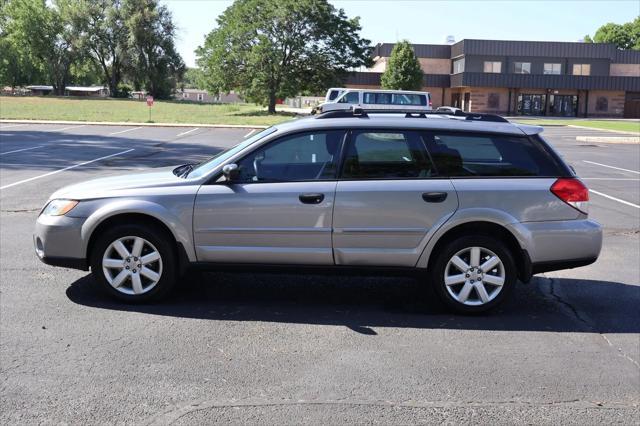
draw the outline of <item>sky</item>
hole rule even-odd
[[[414,0],[352,0],[330,1],[335,7],[344,9],[348,17],[359,16],[362,28],[361,35],[375,44],[381,42],[394,42],[403,38],[417,44],[444,44],[448,35],[453,35],[456,41],[466,38],[507,40],[578,41],[588,34],[593,35],[599,26],[608,22],[622,23],[630,21],[640,14],[640,0],[615,0],[591,1],[587,0],[565,1],[561,0],[511,1],[454,0],[446,1]],[[195,49],[204,42],[205,35],[216,27],[216,17],[234,2],[225,0],[161,0],[172,12],[178,28],[177,49],[189,67],[195,66]]]

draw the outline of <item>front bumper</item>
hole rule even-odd
[[[37,220],[34,232],[33,239],[35,251],[40,260],[47,264],[51,265],[84,270],[88,270],[88,264],[81,235],[83,225],[86,219],[63,216],[48,216],[40,215]]]

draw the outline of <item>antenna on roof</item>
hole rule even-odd
[[[449,44],[454,44],[455,42],[455,37],[452,35],[448,35],[446,38],[446,43]]]

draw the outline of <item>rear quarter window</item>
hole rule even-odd
[[[565,171],[558,163],[556,159],[543,147],[526,136],[519,136],[492,134],[480,134],[437,132],[429,132],[423,136],[439,175],[443,176],[458,177],[552,177],[564,175]]]

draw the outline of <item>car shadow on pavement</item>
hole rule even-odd
[[[421,281],[413,278],[373,277],[302,276],[244,273],[220,273],[201,274],[181,281],[169,300],[154,304],[132,305],[117,302],[95,289],[92,277],[88,275],[71,284],[67,291],[68,298],[75,303],[95,308],[135,312],[174,317],[227,321],[252,321],[330,325],[341,325],[361,334],[375,335],[377,327],[444,329],[570,332],[640,333],[640,323],[637,319],[637,307],[640,300],[640,287],[612,282],[565,279],[551,279],[535,277],[530,284],[518,283],[513,295],[506,303],[490,314],[479,316],[466,316],[454,315],[446,311],[433,292]],[[561,288],[578,286],[584,297],[579,298],[580,306],[573,306],[571,301],[561,299]]]

